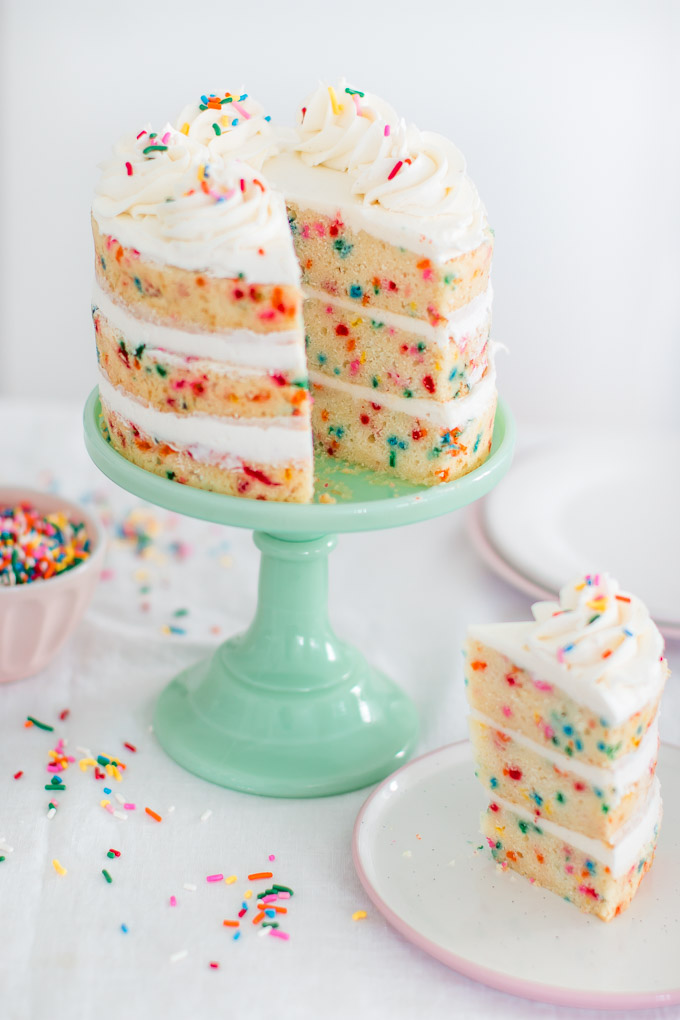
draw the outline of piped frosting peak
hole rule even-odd
[[[621,667],[637,658],[642,672],[654,666],[663,652],[663,641],[644,604],[636,597],[621,591],[617,582],[607,574],[589,574],[561,588],[559,603],[537,603],[532,607],[536,623],[527,643],[537,656],[555,661],[568,671],[575,671],[592,682],[615,681]]]
[[[264,107],[244,90],[237,90],[218,96],[213,93],[201,96],[198,102],[186,106],[178,117],[175,125],[176,129],[192,141],[208,147],[213,158],[217,155],[225,159],[237,157],[259,170],[265,161],[278,152],[280,148],[278,137],[271,123],[271,117],[265,114]]]

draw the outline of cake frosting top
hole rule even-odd
[[[466,171],[465,161],[459,150],[444,136],[405,124],[390,105],[371,94],[347,87],[344,81],[335,87],[321,83],[300,108],[295,137],[283,147],[285,151],[264,163],[263,170],[273,184],[283,191],[287,199],[334,217],[340,212],[343,220],[352,230],[364,230],[392,244],[426,255],[439,264],[482,245],[489,233],[485,209]]]
[[[277,153],[280,147],[277,134],[272,126],[270,117],[259,102],[243,90],[236,90],[219,97],[213,93],[201,96],[199,101],[184,107],[174,126],[189,139],[208,147],[213,158],[215,154],[223,158],[237,157],[260,170],[264,161]]]
[[[480,625],[469,628],[470,636],[494,648],[513,660],[519,667],[551,682],[576,701],[601,714],[609,725],[619,725],[661,693],[668,670],[663,659],[664,645],[663,640],[646,607],[637,597],[620,590],[618,583],[607,574],[589,574],[572,582],[560,590],[559,603],[541,601],[533,606],[534,622]]]
[[[270,188],[254,168],[244,161],[223,159],[201,143],[170,127],[157,134],[147,128],[137,135],[121,139],[110,158],[101,165],[102,174],[93,199],[92,214],[100,229],[153,261],[195,271],[265,283],[299,283],[299,271],[288,228],[286,211],[282,196]]]

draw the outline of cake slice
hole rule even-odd
[[[136,465],[177,482],[223,493],[261,499],[304,502],[311,499],[313,487],[311,427],[299,274],[282,199],[247,162],[227,160],[170,126],[162,134],[147,130],[120,143],[103,170],[91,210],[97,263],[93,302],[102,407],[112,445]]]
[[[662,638],[642,603],[606,575],[589,575],[562,589],[559,603],[536,603],[533,622],[470,626],[465,655],[465,674],[470,712],[470,733],[476,760],[476,773],[491,798],[481,827],[496,860],[574,902],[581,909],[608,920],[626,908],[652,861],[661,817],[661,800],[655,772],[658,743],[658,707],[667,674]]]
[[[496,401],[495,374],[490,354],[491,292],[489,280],[493,242],[483,206],[467,174],[462,154],[445,137],[406,126],[383,100],[341,84],[337,87],[321,85],[300,109],[297,136],[288,149],[263,163],[263,173],[285,196],[304,286],[307,353],[313,397],[313,426],[317,446],[330,455],[423,484],[434,484],[460,476],[481,464],[490,450]]]

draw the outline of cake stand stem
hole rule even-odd
[[[350,791],[381,779],[403,763],[416,745],[417,713],[411,701],[392,681],[369,665],[356,648],[336,636],[328,618],[328,555],[337,542],[334,536],[285,536],[256,532],[254,537],[261,554],[258,607],[250,629],[220,646],[212,657],[184,671],[161,693],[153,726],[164,749],[185,768],[223,786],[271,796],[315,796]]]

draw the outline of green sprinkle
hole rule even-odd
[[[560,803],[565,803],[565,798],[562,792],[557,792],[556,796],[556,800]]]
[[[0,862],[2,862],[6,860],[6,857],[4,856],[0,856]]]
[[[280,923],[276,922],[271,922],[267,921],[269,922],[263,922],[261,926],[263,928],[270,927],[274,928],[278,928]]]
[[[212,127],[216,135],[216,136],[220,136],[222,132],[220,127],[216,122],[212,124]]]
[[[519,828],[522,833],[526,833],[528,829],[528,824],[527,822],[523,820],[519,820],[518,823]]]
[[[262,891],[258,893],[256,899],[260,899],[265,896],[277,892],[276,887],[272,887]],[[287,891],[282,887],[280,888],[284,891]],[[292,891],[291,894],[292,896]]]
[[[227,104],[233,102],[233,97],[229,96],[222,99],[221,100],[221,105]]]
[[[287,892],[290,896],[294,896],[294,891],[289,887],[283,885],[277,884],[273,884],[272,891],[277,892]]]
[[[357,95],[363,98],[365,97],[365,93],[361,91],[358,90],[354,90],[350,88],[345,88],[345,93],[352,95]]]
[[[107,853],[107,857],[113,859],[115,858],[115,854],[111,851],[108,851]]]
[[[167,371],[162,365],[158,364],[156,364],[156,372],[163,378],[167,376]]]
[[[106,869],[102,869],[102,873],[107,882],[107,883],[111,884],[112,882],[112,878],[108,871]]]
[[[51,780],[51,784],[55,786],[59,786],[62,785],[62,780],[61,778],[57,776],[53,776]]]
[[[97,758],[98,765],[99,764],[103,766],[107,765],[111,763],[110,759],[100,754]]]
[[[152,152],[159,151],[166,151],[168,147],[164,145],[150,145],[143,149],[142,154],[147,155]]]
[[[599,619],[599,618],[601,614],[594,614],[588,621],[588,625],[592,624],[595,620]]]
[[[372,384],[373,388],[377,388],[379,384],[379,379],[375,375],[372,379]]]
[[[396,451],[392,450],[390,453],[389,458],[389,466],[393,469],[396,465]]]
[[[203,104],[199,104],[199,110],[203,111],[207,110],[207,105]]]
[[[141,359],[143,353],[146,345],[143,343],[136,348],[135,347],[134,355],[137,359]]]
[[[55,786],[56,785],[45,785],[44,790],[51,792],[49,793],[60,792],[64,791],[68,788],[63,784]]]
[[[188,615],[189,610],[185,608],[181,608],[174,611],[173,616],[176,617],[183,617]]]
[[[57,810],[56,809],[57,807],[57,805],[51,801],[48,804],[48,808]]]
[[[166,470],[166,475],[169,480],[173,480],[175,477],[175,472],[173,471],[168,470],[167,472]]]
[[[409,389],[405,389],[403,394],[405,398],[412,398],[413,394],[411,390]]]
[[[31,716],[27,716],[27,721],[38,727],[39,729],[47,731],[54,731],[54,727],[50,725],[44,723]]]

